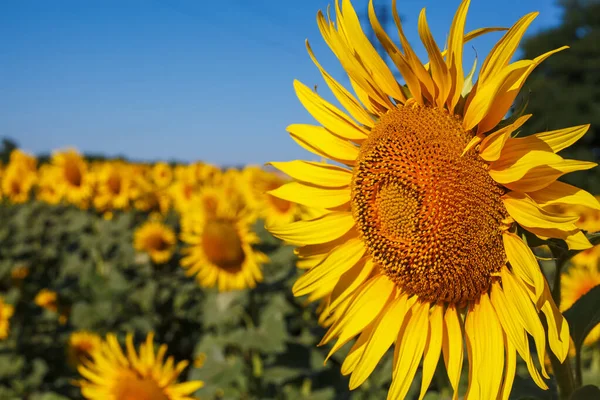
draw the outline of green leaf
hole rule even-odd
[[[567,310],[563,313],[569,324],[571,337],[572,337],[578,353],[586,337],[595,326],[600,323],[600,294],[600,285],[597,285],[582,296]]]

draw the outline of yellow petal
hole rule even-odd
[[[545,59],[554,54],[568,48],[568,45],[560,48],[547,52],[535,58],[529,67],[521,71],[515,71],[500,87],[498,95],[494,98],[492,106],[489,111],[481,121],[478,127],[478,133],[486,132],[494,128],[504,117],[510,109],[527,78],[536,67],[542,63]]]
[[[519,117],[514,123],[500,129],[484,138],[480,146],[480,157],[485,160],[491,162],[499,159],[503,148],[507,140],[513,132],[520,128],[531,116],[531,114]]]
[[[348,375],[353,372],[356,367],[361,359],[366,347],[366,345],[376,325],[375,323],[371,323],[368,327],[363,330],[356,341],[351,348],[344,360],[340,369],[340,371],[344,376]]]
[[[501,392],[499,398],[501,400],[507,400],[509,399],[513,384],[516,371],[516,352],[514,346],[508,338],[504,334],[505,360],[504,380],[503,382]]]
[[[374,327],[368,340],[363,354],[352,374],[350,379],[349,386],[350,390],[357,388],[367,379],[391,345],[398,337],[399,330],[404,320],[407,310],[407,295],[404,294],[390,303],[374,323]]]
[[[348,308],[341,318],[332,325],[323,338],[320,344],[325,344],[333,338],[339,336],[336,346],[340,343],[340,347],[363,330],[369,324],[373,321],[384,307],[388,300],[395,290],[395,285],[386,275],[376,275],[360,287],[350,302]]]
[[[600,204],[596,198],[588,192],[584,190],[568,184],[558,181],[556,181],[543,189],[529,193],[527,194],[541,207],[558,204],[575,205],[581,205],[596,210],[600,210]]]
[[[548,327],[548,340],[551,351],[555,354],[559,361],[563,362],[566,358],[568,354],[570,341],[569,328],[567,321],[560,312],[556,306],[553,300],[547,283],[545,283],[544,293],[541,300],[537,303],[541,305],[541,310],[545,315]]]
[[[293,138],[301,145],[311,151],[329,158],[347,163],[349,162],[353,163],[358,156],[359,148],[349,142],[335,136],[325,128],[318,126],[303,124],[294,124],[287,127],[287,130]],[[310,147],[306,147],[303,143],[307,144]],[[314,152],[313,148],[318,150]]]
[[[273,235],[291,244],[302,245],[325,243],[340,237],[349,231],[355,224],[351,213],[347,212],[331,212],[321,217],[307,221],[299,221],[281,226],[271,226],[267,228]]]
[[[421,83],[418,78],[418,77],[413,71],[408,61],[389,37],[377,19],[373,4],[373,0],[369,0],[368,12],[370,21],[374,32],[384,48],[400,72],[406,83],[412,96],[419,104],[423,104],[421,93]]]
[[[482,84],[489,80],[493,79],[509,62],[518,47],[520,41],[528,27],[537,16],[539,12],[533,12],[524,16],[512,27],[508,31],[496,44],[488,55],[483,64],[479,74],[479,82]]]
[[[365,249],[361,239],[357,238],[350,240],[334,249],[330,253],[324,261],[312,268],[301,276],[295,283],[293,287],[293,292],[295,296],[301,296],[309,293],[313,291],[323,282],[332,280],[335,281],[344,273],[354,266],[360,259],[364,253]]]
[[[519,319],[514,317],[514,311],[511,303],[509,303],[499,283],[493,283],[491,291],[491,301],[508,340],[517,351],[521,357],[526,363],[530,375],[536,384],[543,389],[547,389],[547,386],[538,371],[534,363],[529,350],[529,344],[525,330]]]
[[[544,377],[548,378],[545,368],[544,362],[546,345],[546,335],[538,314],[534,306],[531,301],[527,292],[519,281],[514,278],[508,269],[505,266],[501,271],[502,284],[506,295],[506,299],[511,303],[513,308],[515,317],[520,321],[525,329],[533,338],[536,346],[536,350],[540,364],[541,372]]]
[[[407,393],[414,378],[417,369],[422,358],[427,336],[424,332],[428,330],[428,324],[429,304],[417,302],[412,307],[408,315],[406,316],[407,320],[400,331],[396,343],[394,366],[392,383],[388,393],[388,400],[397,399],[403,399]]]
[[[388,95],[396,99],[404,100],[406,99],[391,71],[372,45],[363,32],[357,15],[350,0],[342,0],[342,6],[343,22],[338,14],[338,23],[343,23],[348,42],[352,44],[356,53],[378,86]]]
[[[352,117],[362,124],[369,127],[373,127],[374,123],[373,119],[369,114],[354,97],[351,93],[346,90],[344,86],[339,83],[328,74],[318,62],[307,40],[305,43],[310,57],[321,73],[328,86],[336,98]]]
[[[535,301],[540,298],[543,292],[544,284],[544,279],[538,263],[534,255],[528,246],[517,236],[509,232],[503,233],[503,239],[505,251],[514,273],[525,282],[535,288]]]
[[[509,192],[503,196],[503,202],[509,214],[516,222],[525,227],[542,228],[555,228],[567,230],[577,229],[573,224],[578,218],[577,216],[563,216],[551,213],[541,208],[528,196],[524,194],[516,192]]]
[[[297,95],[300,101],[310,114],[320,123],[326,128],[337,135],[349,140],[358,139],[365,139],[367,135],[367,130],[358,126],[340,110],[336,107],[323,99],[320,96],[305,85],[294,79],[294,87]]]
[[[450,30],[448,41],[448,49],[446,58],[447,62],[447,67],[450,74],[452,83],[448,99],[448,109],[453,111],[460,98],[464,82],[463,69],[463,62],[462,55],[464,43],[464,31],[467,14],[470,2],[469,0],[463,0],[455,14]]]
[[[324,163],[295,160],[286,162],[272,162],[267,163],[294,179],[318,186],[335,188],[336,187],[345,187],[350,185],[353,173],[349,170],[335,165]]]
[[[434,101],[441,109],[445,104],[452,85],[450,74],[439,49],[429,29],[425,13],[425,9],[422,9],[420,15],[419,14],[418,26],[419,35],[428,53],[430,61],[432,74],[434,82],[437,88]]]
[[[458,312],[454,305],[449,305],[444,316],[444,328],[442,346],[444,361],[451,386],[454,392],[453,399],[458,399],[458,389],[463,361],[463,336],[460,319]]]
[[[308,185],[297,182],[289,182],[273,190],[265,192],[277,198],[300,204],[311,207],[322,208],[331,208],[338,207],[347,203],[350,201],[350,188],[344,188],[340,189],[334,188],[322,188]]]
[[[362,285],[370,276],[375,266],[373,259],[364,257],[366,258],[357,263],[354,267],[342,275],[331,293],[330,306],[332,310],[337,308],[343,301],[354,293],[356,289]]]
[[[527,227],[526,229],[543,240],[546,240],[550,238],[555,238],[564,240],[567,244],[570,250],[583,250],[591,248],[592,245],[580,229],[573,225],[571,229],[553,228],[543,228]]]
[[[496,399],[501,386],[504,364],[503,333],[488,296],[485,292],[480,298],[478,302],[473,305],[467,314],[465,325],[465,334],[469,356],[469,385],[466,398]]]
[[[424,351],[424,355],[422,371],[422,380],[419,400],[422,400],[426,393],[436,370],[442,346],[443,334],[443,321],[444,313],[443,306],[438,304],[433,306],[429,320],[429,326],[426,344]]]
[[[551,131],[539,133],[530,136],[542,141],[552,149],[555,153],[571,145],[581,138],[588,130],[590,126],[589,124],[585,125],[582,125]],[[530,137],[522,138],[523,139],[527,139]]]

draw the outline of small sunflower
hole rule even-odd
[[[585,264],[583,265],[573,265],[563,275],[561,279],[561,302],[560,307],[562,312],[569,309],[578,299],[600,283],[600,272],[597,265],[591,265]],[[592,345],[600,340],[600,323],[589,333],[584,342],[584,345]]]
[[[3,297],[0,296],[0,340],[4,340],[8,337],[10,328],[10,319],[14,313],[14,308],[12,305],[5,303]]]
[[[9,164],[2,175],[1,190],[3,196],[8,198],[13,203],[24,203],[28,201],[33,187],[36,182],[37,178],[35,170],[31,170],[19,164]]]
[[[83,397],[90,400],[193,400],[192,394],[204,385],[202,381],[191,381],[183,383],[177,383],[178,377],[187,366],[188,361],[182,361],[175,364],[172,356],[165,359],[168,345],[162,344],[156,353],[153,342],[154,334],[149,333],[144,344],[140,346],[139,353],[135,350],[132,333],[126,336],[126,354],[114,334],[108,334],[97,350],[91,353],[91,360],[84,361],[77,369],[84,379],[78,381]]]
[[[67,357],[70,365],[75,368],[84,363],[84,361],[91,359],[91,354],[100,348],[102,340],[100,336],[92,332],[84,331],[77,331],[70,334],[67,347]]]
[[[56,179],[55,184],[58,188],[66,201],[81,208],[88,208],[93,191],[93,176],[88,170],[88,165],[81,155],[73,149],[69,149],[64,151],[55,152],[52,157],[51,162],[57,172],[54,176]]]
[[[48,164],[45,164],[40,167],[37,187],[36,198],[40,201],[55,205],[60,203],[63,194],[60,187],[56,184],[59,182],[59,177],[60,171]]]
[[[187,270],[187,275],[195,275],[200,285],[204,287],[210,287],[217,286],[220,291],[239,290],[249,287],[255,287],[257,282],[262,281],[261,265],[269,259],[264,254],[253,249],[251,245],[259,243],[259,237],[250,229],[253,218],[252,214],[241,208],[223,193],[216,198],[218,202],[212,212],[206,212],[204,207],[198,207],[182,216],[182,230],[181,239],[188,245],[182,249],[183,257],[181,261],[181,266]]]
[[[57,293],[48,289],[43,289],[39,291],[34,300],[35,304],[42,308],[43,308],[52,312],[58,312],[58,297]]]
[[[148,253],[153,261],[160,264],[165,263],[170,260],[174,252],[176,243],[176,236],[174,231],[169,227],[158,221],[148,221],[135,230],[134,236],[134,247],[136,250]]]
[[[97,192],[94,198],[94,206],[100,211],[121,210],[125,210],[129,208],[132,195],[132,189],[133,185],[131,168],[126,164],[122,162],[114,161],[116,162],[108,162],[97,165]]]
[[[299,204],[272,195],[268,192],[278,189],[288,181],[280,175],[273,172],[266,171],[258,167],[251,166],[246,168],[243,173],[247,187],[246,192],[248,198],[247,202],[260,213],[260,217],[264,219],[266,224],[275,226],[295,221],[299,217],[301,210]]]
[[[163,188],[167,186],[172,183],[174,173],[171,167],[167,163],[163,162],[158,162],[153,166],[152,171],[152,176],[154,184],[159,188]]]
[[[517,138],[513,136],[531,115],[518,116],[503,120],[529,74],[547,57],[567,47],[562,47],[530,60],[511,61],[525,32],[538,13],[527,14],[505,33],[484,61],[474,84],[463,70],[463,46],[469,40],[499,28],[483,28],[464,34],[469,0],[462,1],[452,22],[445,51],[441,51],[433,38],[423,9],[418,20],[418,31],[430,61],[422,63],[407,40],[395,4],[392,11],[401,44],[395,44],[380,25],[371,0],[368,13],[373,31],[407,84],[400,83],[364,33],[350,0],[335,1],[335,23],[320,11],[316,19],[322,35],[348,75],[354,94],[347,90],[321,67],[307,42],[308,53],[345,112],[298,81],[293,84],[301,103],[321,125],[295,124],[287,129],[299,146],[336,163],[297,161],[271,163],[295,180],[271,191],[270,195],[292,202],[329,211],[321,217],[269,228],[280,239],[300,246],[298,253],[311,267],[293,286],[294,295],[325,299],[329,295],[327,312],[335,318],[321,344],[337,339],[329,356],[357,337],[341,368],[352,390],[364,383],[388,349],[394,344],[394,366],[388,399],[404,399],[422,361],[421,399],[427,390],[441,355],[456,399],[464,357],[470,362],[466,398],[508,398],[513,384],[517,353],[524,359],[533,381],[546,390],[544,359],[547,345],[560,361],[566,358],[569,346],[569,327],[555,305],[535,257],[521,235],[525,230],[543,239],[562,238],[571,249],[584,249],[592,246],[575,223],[579,216],[548,211],[553,204],[579,204],[600,210],[599,202],[587,192],[556,180],[565,173],[593,168],[597,164],[565,159],[556,154],[586,134],[589,124]],[[530,337],[534,343],[539,361],[539,370],[530,351]],[[539,313],[545,313],[548,336],[540,319]]]

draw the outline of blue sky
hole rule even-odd
[[[0,3],[0,124],[0,137],[12,137],[23,149],[36,153],[73,146],[81,151],[126,156],[139,161],[174,159],[181,161],[202,160],[218,164],[261,163],[273,160],[286,160],[308,156],[287,135],[284,128],[291,123],[312,123],[312,119],[297,100],[291,83],[295,77],[311,87],[317,83],[327,99],[326,86],[306,53],[304,40],[308,38],[317,57],[329,72],[344,83],[343,72],[321,39],[315,20],[316,12],[327,7],[329,0],[234,0],[220,1],[198,0],[11,0]],[[487,26],[509,26],[528,11],[541,11],[528,33],[557,25],[561,12],[552,0],[472,0],[466,30]],[[442,46],[459,0],[398,0],[398,6],[408,38],[425,60],[416,29],[419,10],[426,6],[429,24],[438,43]],[[491,34],[471,42],[482,60],[501,34]],[[358,13],[366,13],[367,0],[353,0]],[[471,66],[475,52],[467,45],[464,65]],[[389,5],[392,0],[375,0],[375,4]]]

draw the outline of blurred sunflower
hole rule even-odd
[[[158,221],[148,221],[137,228],[134,234],[134,248],[139,251],[148,253],[152,260],[156,263],[165,263],[170,260],[175,250],[176,236],[173,230],[169,227]]]
[[[299,161],[271,163],[275,167],[296,180],[270,192],[273,197],[330,211],[320,218],[269,228],[274,235],[300,247],[301,255],[315,264],[293,286],[295,296],[317,293],[330,296],[328,312],[335,315],[342,308],[323,339],[322,344],[337,338],[330,355],[358,336],[341,367],[342,374],[350,374],[351,390],[364,383],[391,345],[395,345],[392,383],[387,398],[404,399],[422,360],[421,399],[432,380],[441,352],[456,399],[463,361],[463,339],[469,361],[468,398],[508,398],[513,384],[517,353],[523,358],[534,381],[544,390],[546,334],[538,313],[544,312],[547,322],[549,348],[562,362],[569,349],[569,328],[555,305],[535,257],[520,235],[523,229],[543,238],[563,238],[572,250],[591,247],[585,235],[574,225],[579,216],[549,212],[545,207],[559,203],[581,204],[598,210],[600,206],[591,194],[556,180],[565,173],[593,168],[595,163],[567,160],[555,154],[582,137],[590,126],[579,126],[517,138],[511,137],[530,115],[503,120],[529,73],[558,48],[531,60],[510,62],[523,35],[537,13],[524,15],[499,41],[483,63],[474,86],[471,72],[464,78],[462,52],[465,41],[500,28],[484,28],[463,34],[469,0],[462,1],[451,25],[446,51],[441,51],[430,33],[424,9],[419,16],[418,30],[431,62],[423,65],[407,41],[394,3],[392,11],[402,46],[393,43],[378,21],[371,1],[368,12],[372,28],[407,84],[400,84],[364,34],[350,0],[344,0],[335,6],[336,23],[319,12],[317,18],[321,34],[348,74],[356,97],[339,84],[320,66],[307,43],[308,53],[346,113],[297,81],[293,85],[302,104],[322,126],[292,125],[287,128],[294,140],[304,148],[337,164]],[[540,364],[539,371],[530,352],[528,334],[533,339]]]
[[[257,282],[262,281],[261,265],[269,260],[263,253],[253,249],[251,245],[259,243],[259,237],[250,229],[253,218],[252,214],[242,209],[221,192],[213,212],[206,212],[204,207],[198,207],[182,216],[181,226],[182,230],[181,239],[188,245],[182,249],[183,257],[181,261],[181,265],[189,276],[195,275],[200,285],[204,287],[218,286],[219,291],[239,290],[249,287],[255,287]]]
[[[299,205],[293,202],[272,195],[268,192],[277,189],[287,182],[283,177],[275,173],[266,171],[258,167],[251,166],[244,169],[244,174],[246,185],[247,202],[255,209],[257,210],[267,225],[280,225],[295,221],[300,214],[300,209]]]
[[[162,344],[155,354],[153,341],[154,333],[149,333],[144,344],[140,346],[139,353],[135,350],[132,333],[126,336],[126,353],[124,353],[114,334],[108,334],[97,350],[91,353],[91,360],[85,362],[77,368],[83,379],[78,381],[83,397],[92,400],[194,400],[191,394],[203,386],[203,381],[191,381],[183,383],[176,383],[181,372],[188,366],[188,361],[182,361],[175,364],[172,356],[165,359],[167,345]]]
[[[48,289],[41,289],[36,296],[34,300],[35,304],[42,308],[43,308],[52,312],[58,312],[58,298],[57,293]]]
[[[163,162],[157,162],[152,168],[152,176],[154,184],[159,188],[163,188],[167,186],[172,182],[173,178],[173,171],[171,167],[167,163]]]
[[[89,202],[93,192],[93,176],[88,170],[88,165],[81,155],[76,151],[72,149],[67,149],[69,150],[56,152],[52,155],[51,162],[54,167],[58,172],[53,176],[56,179],[55,184],[58,188],[66,201],[81,208],[85,208],[89,207]]]
[[[173,201],[174,208],[181,214],[187,212],[194,201],[194,195],[198,192],[198,187],[196,183],[190,180],[178,180],[172,184],[169,188],[170,195]]]
[[[118,210],[124,210],[129,208],[132,192],[132,182],[131,169],[126,163],[116,161],[99,164],[97,167],[97,192],[94,198],[94,205],[99,211]]]
[[[70,365],[75,368],[86,361],[91,359],[91,354],[100,348],[102,340],[99,335],[92,332],[84,331],[77,331],[70,334],[67,347],[67,357]]]
[[[29,201],[30,193],[37,179],[35,168],[33,171],[19,164],[9,164],[5,170],[2,177],[1,191],[4,197],[6,197],[13,203],[23,203]]]
[[[600,283],[600,273],[597,265],[591,265],[586,264],[582,265],[572,265],[567,272],[563,274],[561,281],[561,299],[560,310],[564,311],[570,308],[578,299]],[[584,341],[584,345],[592,345],[600,340],[600,323],[594,328],[593,328]]]
[[[6,339],[8,337],[10,326],[10,319],[14,313],[14,307],[11,305],[4,302],[4,298],[0,296],[0,340]]]

